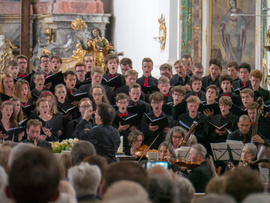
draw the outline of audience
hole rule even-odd
[[[97,189],[101,180],[101,172],[98,166],[91,165],[87,163],[80,163],[82,164],[73,167],[68,170],[68,178],[70,182],[75,190],[78,202],[83,202],[92,200],[96,199],[95,194],[96,196],[97,190]],[[94,201],[97,202],[99,201]]]
[[[77,143],[73,146],[73,147],[71,151],[71,163],[74,167],[74,165],[79,165],[85,158],[89,156],[96,155],[96,151],[93,144],[89,142],[85,141],[81,141]]]

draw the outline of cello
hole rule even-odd
[[[251,138],[252,138],[257,134],[258,128],[258,121],[260,114],[261,116],[262,110],[264,105],[263,105],[264,103],[262,98],[258,98],[258,100],[256,101],[259,105],[255,112],[254,121],[254,123],[252,129]],[[269,147],[266,146],[262,144],[254,143],[253,139],[251,139],[251,142],[257,146],[257,159],[269,159],[270,157],[269,151]]]

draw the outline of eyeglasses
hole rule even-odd
[[[20,65],[27,64],[27,62],[19,62],[18,64]]]
[[[41,61],[41,63],[49,63],[49,60],[43,60],[45,61]]]
[[[83,106],[78,107],[84,109],[92,107],[91,105],[86,105],[84,106]]]
[[[92,96],[96,97],[97,96],[102,96],[104,94],[98,93],[94,93]]]
[[[78,73],[82,73],[86,71],[84,70],[80,70],[76,71]]]

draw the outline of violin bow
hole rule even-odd
[[[160,133],[159,133],[149,146],[144,152],[143,154],[138,161],[139,163],[143,157],[144,157],[147,152],[157,139],[159,137]]]

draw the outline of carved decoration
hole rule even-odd
[[[88,26],[86,24],[82,19],[76,18],[76,20],[72,21],[71,25],[72,29],[76,30],[80,29],[82,32],[82,29],[86,28]]]
[[[1,73],[2,74],[4,69],[5,69],[6,66],[9,61],[14,59],[15,57],[12,52],[13,52],[13,49],[17,48],[16,46],[11,43],[8,39],[5,40],[5,44],[3,46],[3,51],[1,57],[0,55]]]
[[[83,50],[81,45],[80,43],[76,45],[77,49],[78,50],[73,51],[73,55],[71,57],[67,58],[62,58],[63,64],[62,62],[61,70],[64,72],[69,69],[74,67],[77,62],[83,61],[83,58],[86,52],[87,51]]]
[[[167,30],[165,20],[165,15],[161,14],[161,16],[158,20],[159,24],[160,22],[159,31],[159,37],[154,37],[154,39],[158,39],[160,43],[160,49],[161,53],[165,48],[166,42],[166,34]]]

